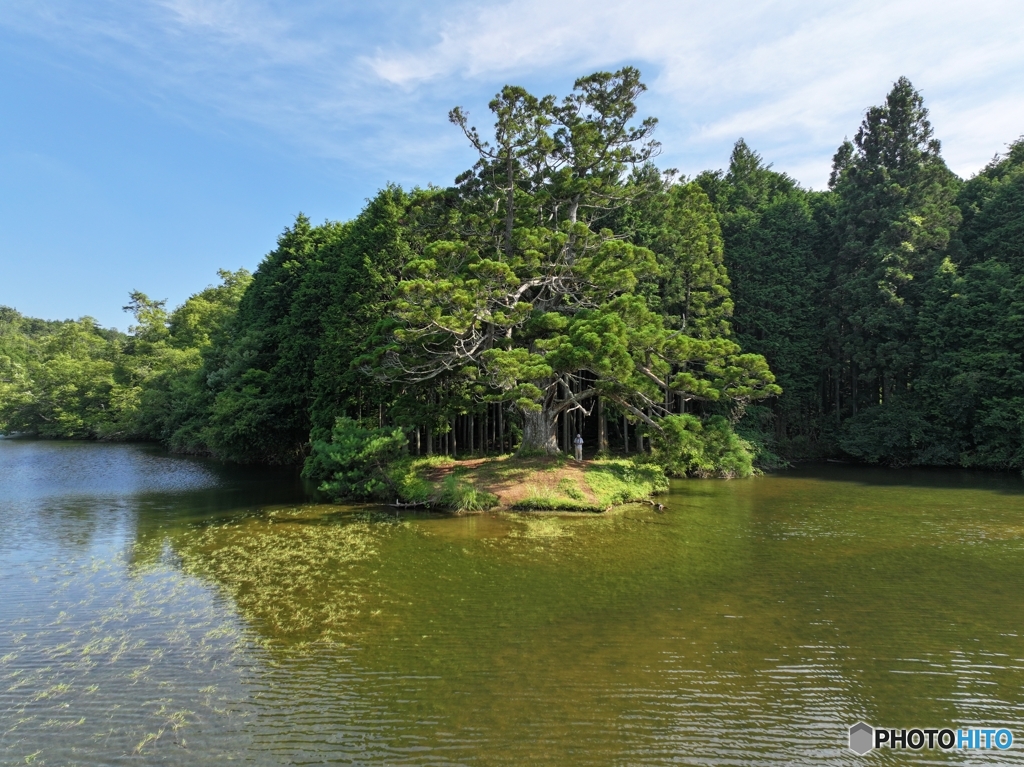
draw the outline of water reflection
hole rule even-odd
[[[142,492],[180,492],[217,486],[225,469],[211,462],[202,462],[170,455],[153,449],[135,445],[65,441],[43,443],[32,440],[3,440],[3,460],[0,464],[0,482],[8,500],[76,496],[120,496]]]
[[[859,719],[890,726],[1000,724],[1022,734],[1022,645],[1016,621],[1024,601],[1024,522],[1012,479],[981,476],[886,482],[856,468],[805,470],[746,482],[676,482],[663,514],[643,505],[593,517],[491,515],[453,518],[304,503],[293,475],[246,471],[166,456],[133,446],[78,446],[0,441],[0,557],[0,678],[3,759],[52,764],[104,764],[142,757],[154,763],[214,763],[230,756],[254,763],[477,764],[860,763],[845,747],[845,726]],[[30,492],[17,484],[44,482],[47,450],[65,476],[63,490]],[[971,762],[1011,760],[1011,754],[982,754]],[[106,486],[92,476],[101,465],[111,481]]]

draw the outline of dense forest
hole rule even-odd
[[[371,461],[402,453],[451,455],[570,450],[571,437],[581,431],[591,452],[655,455],[671,474],[747,474],[752,460],[769,467],[803,459],[841,458],[886,464],[1024,469],[1024,138],[966,182],[947,169],[920,94],[903,78],[836,151],[828,190],[810,191],[772,167],[740,139],[726,168],[687,179],[656,167],[655,119],[638,119],[636,101],[645,89],[635,69],[582,77],[562,100],[507,86],[492,101],[494,133],[484,138],[459,108],[449,115],[475,152],[477,162],[448,188],[383,188],[353,221],[315,225],[300,214],[254,273],[221,271],[220,281],[173,310],[137,291],[128,298],[134,321],[127,334],[101,328],[92,320],[45,322],[0,307],[0,431],[48,437],[160,441],[173,450],[245,462],[305,464],[307,475],[324,480],[358,454]]]

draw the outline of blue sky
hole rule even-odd
[[[1019,0],[843,2],[688,2],[582,0],[498,2],[326,2],[319,0],[0,0],[0,302],[30,315],[56,319],[91,315],[105,325],[126,328],[129,318],[119,309],[134,288],[175,305],[216,279],[217,268],[255,267],[300,210],[316,221],[351,218],[384,183],[446,185],[475,158],[446,115],[451,106],[464,105],[485,128],[487,100],[510,81],[540,93],[565,94],[578,75],[631,63],[642,70],[651,89],[641,102],[641,112],[659,117],[660,164],[689,174],[724,166],[738,136],[808,187],[824,187],[835,146],[855,132],[865,108],[881,102],[895,78],[906,74],[923,93],[950,167],[968,177],[1024,131],[1024,17]]]

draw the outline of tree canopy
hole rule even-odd
[[[613,74],[600,73],[578,80],[570,96],[537,98],[518,88],[505,88],[489,105],[496,120],[493,143],[483,140],[461,109],[451,113],[481,156],[476,166],[460,178],[468,192],[460,217],[468,226],[430,244],[406,265],[392,313],[399,324],[381,370],[396,379],[420,383],[452,372],[488,384],[498,398],[515,401],[525,423],[521,449],[557,452],[556,419],[569,410],[589,411],[599,395],[658,431],[657,416],[667,415],[679,400],[744,402],[779,393],[763,357],[743,353],[728,337],[728,282],[722,262],[721,239],[711,206],[698,186],[686,185],[666,192],[652,184],[629,183],[627,172],[645,164],[656,152],[653,118],[634,123],[635,100],[644,89],[636,70],[628,67]],[[680,327],[673,327],[635,291],[640,275],[662,273],[658,255],[599,224],[636,197],[660,193],[666,198],[653,247],[661,253],[669,288],[668,305]]]
[[[473,164],[448,187],[382,188],[352,221],[315,224],[299,214],[253,273],[221,271],[220,280],[173,309],[137,290],[124,306],[133,318],[128,333],[98,327],[90,317],[51,323],[0,307],[0,431],[70,438],[159,440],[173,449],[247,462],[304,463],[308,474],[366,494],[383,486],[382,462],[406,450],[423,454],[569,450],[576,430],[603,452],[643,451],[675,473],[732,475],[794,459],[843,457],[882,463],[1024,468],[1024,138],[969,180],[958,179],[945,165],[921,95],[902,77],[836,152],[828,190],[806,190],[739,138],[726,168],[687,179],[658,167],[657,121],[637,109],[645,88],[637,70],[629,67],[582,77],[561,99],[506,85],[489,104],[493,130],[478,130],[462,107],[448,115],[467,140]]]

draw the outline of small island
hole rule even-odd
[[[457,461],[447,458],[422,459],[411,462],[405,470],[397,473],[399,478],[396,507],[422,506],[449,509],[459,512],[494,510],[512,511],[602,512],[621,504],[647,501],[652,495],[667,490],[667,481],[661,468],[653,464],[639,465],[624,459],[603,459],[576,461],[567,456],[558,457],[537,455],[525,458],[511,456]]]

